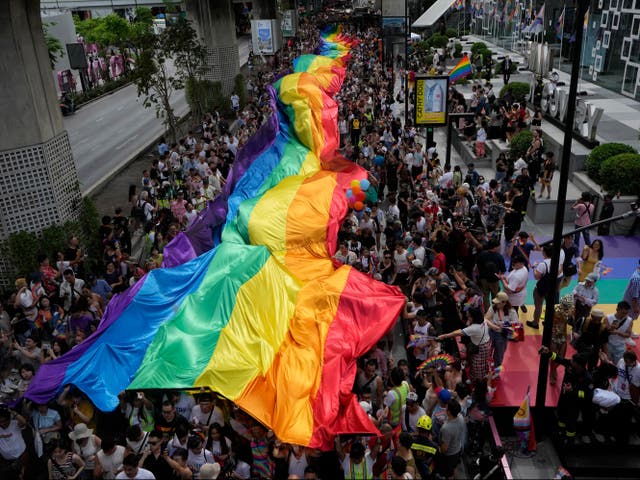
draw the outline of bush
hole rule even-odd
[[[431,48],[443,48],[447,46],[448,42],[448,37],[439,33],[435,33],[429,38],[428,43]]]
[[[472,56],[479,55],[477,54],[483,53],[488,49],[487,45],[483,42],[474,42],[471,48],[471,52]]]
[[[462,58],[462,54],[463,48],[461,43],[457,42],[456,41],[454,48],[454,58]]]
[[[457,37],[457,30],[453,28],[447,28],[445,33],[448,38],[453,38]]]
[[[605,191],[613,193],[619,193],[623,195],[637,195],[640,190],[640,155],[636,153],[623,153],[608,158],[602,162],[600,170],[601,186]]]
[[[593,149],[586,159],[585,166],[588,175],[591,179],[600,184],[601,182],[601,167],[604,161],[616,155],[627,153],[636,153],[636,150],[632,147],[628,145],[619,143],[605,143]]]
[[[507,92],[511,92],[511,94],[516,102],[525,102],[530,90],[529,84],[524,82],[511,82],[505,86],[501,89],[499,97],[503,98]]]
[[[517,134],[512,137],[509,144],[512,158],[517,159],[521,157],[524,157],[531,144],[533,140],[533,133],[528,130],[523,130]]]

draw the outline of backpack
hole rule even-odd
[[[147,203],[146,201],[142,201],[139,199],[134,206],[132,210],[132,217],[141,222],[146,222],[145,206]]]
[[[544,297],[551,289],[554,285],[553,279],[551,278],[550,271],[546,263],[544,263],[546,271],[536,283],[536,288],[539,294]]]

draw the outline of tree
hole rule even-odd
[[[206,50],[198,41],[195,31],[186,19],[179,19],[176,23],[169,25],[158,35],[148,32],[141,35],[140,40],[140,48],[133,77],[138,90],[138,95],[144,96],[144,104],[146,108],[155,107],[157,117],[162,119],[172,141],[176,141],[177,131],[177,120],[170,102],[173,91],[184,88],[187,79],[193,79],[202,72]]]
[[[56,25],[55,23],[43,22],[42,25],[48,52],[51,68],[54,69],[57,62],[60,58],[64,57],[64,50],[62,45],[60,41],[55,37],[50,34],[48,30],[50,26]]]

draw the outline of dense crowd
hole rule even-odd
[[[379,28],[347,27],[345,33],[358,38],[338,100],[341,153],[367,170],[371,186],[363,211],[350,211],[341,227],[335,258],[403,291],[408,300],[400,321],[410,345],[394,348],[391,333],[360,361],[353,392],[382,435],[373,437],[337,436],[334,451],[326,452],[281,443],[273,433],[215,392],[154,391],[121,393],[114,412],[100,412],[80,390],[68,386],[51,404],[39,405],[26,401],[11,408],[0,406],[0,475],[4,478],[156,478],[160,479],[255,478],[452,478],[464,451],[478,453],[484,450],[491,401],[499,383],[506,349],[518,347],[530,268],[536,281],[532,327],[538,329],[545,293],[565,287],[573,275],[579,275],[579,285],[555,307],[553,349],[541,351],[552,358],[551,383],[557,382],[557,366],[565,367],[557,418],[567,440],[575,436],[579,410],[585,434],[597,429],[623,443],[640,387],[640,367],[634,353],[626,350],[639,309],[640,267],[633,276],[615,314],[606,316],[599,310],[596,284],[604,266],[603,242],[584,236],[585,246],[579,251],[579,236],[564,238],[558,279],[550,279],[551,248],[520,229],[536,176],[527,171],[544,148],[537,134],[526,161],[499,159],[494,178],[485,178],[470,164],[464,169],[442,164],[435,144],[425,145],[414,126],[400,119],[398,69],[380,62]],[[215,113],[206,115],[198,129],[171,145],[161,140],[155,158],[132,193],[130,218],[120,209],[102,219],[103,268],[89,270],[78,238],[70,238],[68,248],[52,257],[41,255],[39,271],[16,281],[14,294],[0,306],[1,396],[9,404],[24,393],[39,366],[71,350],[96,329],[111,297],[136,283],[147,271],[162,266],[163,248],[220,193],[238,152],[271,112],[266,86],[289,69],[292,58],[315,48],[319,32],[312,23],[303,23],[299,34],[267,72],[256,67],[248,82],[249,103],[242,109],[234,98],[235,117],[226,119]],[[470,101],[454,89],[450,91],[452,109],[477,112],[483,130],[496,107],[490,86],[477,88]],[[573,206],[577,225],[589,225],[595,208],[587,196]],[[571,361],[564,358],[569,340],[578,352]],[[479,134],[464,123],[460,133],[470,138]],[[544,260],[533,264],[530,255],[540,250]],[[507,104],[500,106],[503,116],[514,109]],[[512,128],[529,128],[514,118]],[[444,362],[428,361],[440,355]]]

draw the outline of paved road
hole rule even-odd
[[[130,85],[85,106],[73,115],[65,118],[65,126],[68,132],[80,183],[83,194],[90,194],[107,178],[115,171],[120,169],[143,151],[163,133],[163,127],[161,121],[155,117],[155,108],[145,109],[137,95],[136,86]],[[172,105],[177,116],[182,116],[189,110],[183,91],[176,91],[172,96]],[[249,37],[238,38],[240,64],[244,65],[247,61],[249,49]]]

